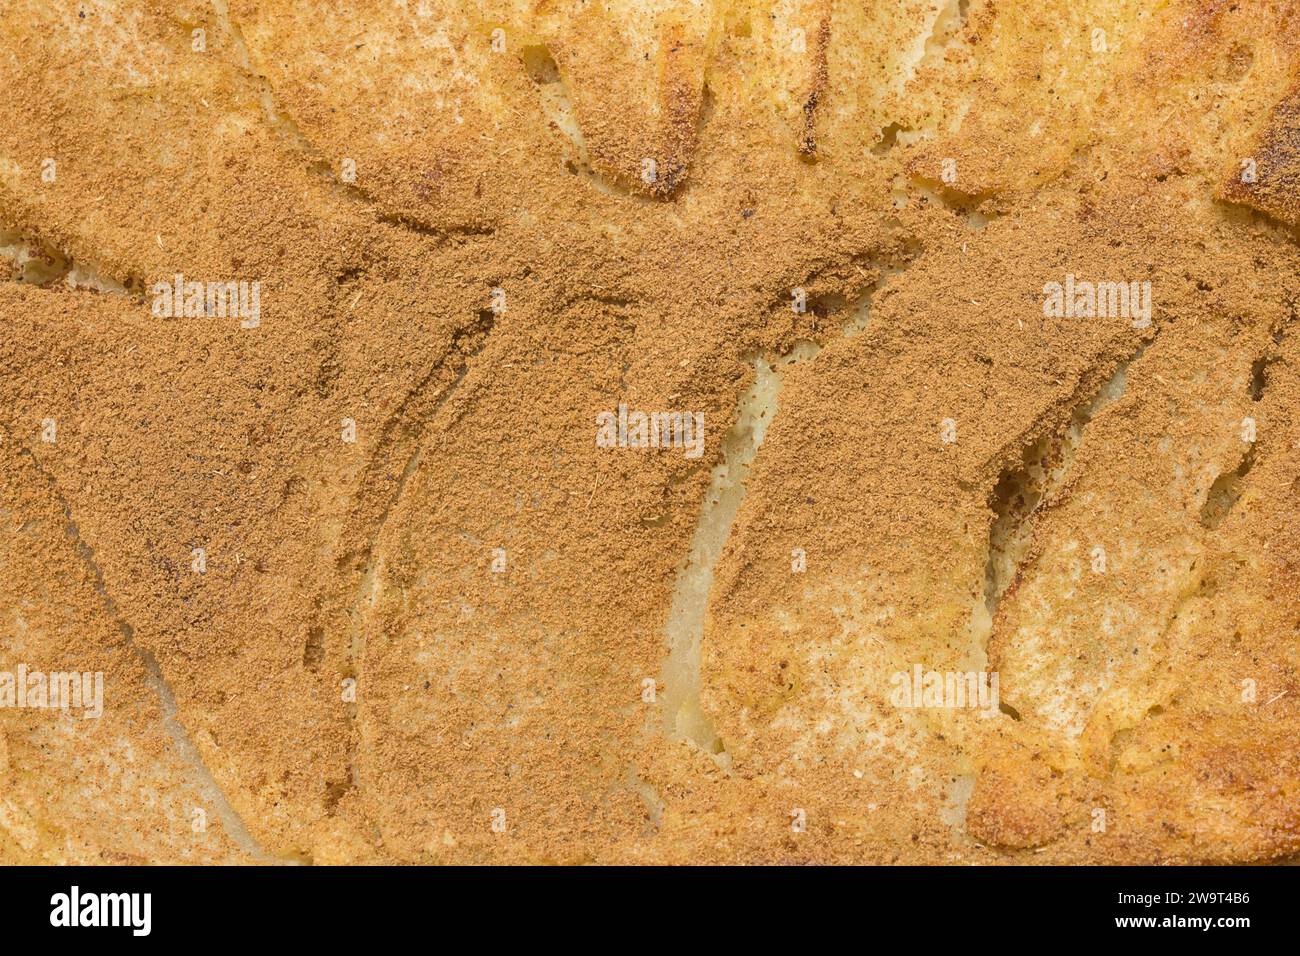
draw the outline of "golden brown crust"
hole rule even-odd
[[[1300,85],[1296,85],[1275,105],[1248,148],[1249,152],[1227,176],[1220,190],[1222,198],[1253,207],[1295,227],[1300,227]]]
[[[1,321],[0,651],[5,662],[105,671],[107,716],[89,728],[50,713],[0,707],[0,860],[43,861],[1132,863],[1269,861],[1300,853],[1297,491],[1300,390],[1294,128],[1300,4],[1143,0],[619,2],[197,3],[21,1],[6,12],[0,66],[10,114],[0,130]],[[597,415],[623,405],[703,414],[703,450],[608,448],[595,442]],[[153,287],[175,277],[261,282],[261,322],[154,314]],[[894,677],[922,670],[999,674],[1001,709],[902,706]],[[1150,284],[1150,316],[1050,314],[1043,300],[1066,279]],[[136,802],[113,769],[124,750],[153,802]],[[1224,178],[1247,155],[1261,174],[1248,190]]]

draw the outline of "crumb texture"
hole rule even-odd
[[[0,574],[0,863],[1234,863],[1300,857],[1300,15],[1298,0],[773,0],[373,0],[333,5],[294,0],[7,0],[0,35]],[[102,714],[25,694],[32,673],[101,677]]]

